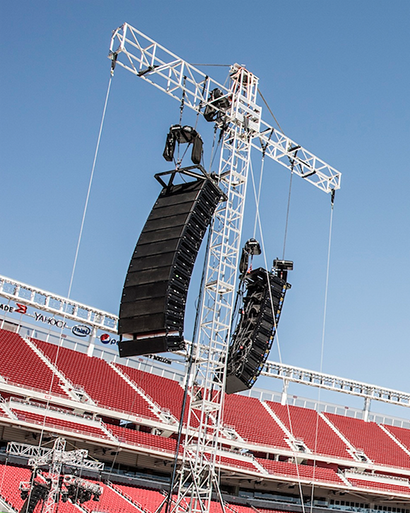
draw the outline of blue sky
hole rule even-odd
[[[1,274],[66,296],[109,76],[108,50],[112,30],[126,21],[191,63],[244,64],[260,78],[260,89],[286,134],[342,172],[342,189],[336,195],[332,240],[323,371],[402,390],[408,390],[410,284],[408,223],[410,174],[406,156],[410,133],[410,72],[408,67],[410,3],[404,0],[343,1],[309,0],[249,2],[125,1],[116,3],[105,1],[38,1],[2,2],[1,154]],[[160,189],[152,174],[170,168],[161,156],[168,127],[179,121],[179,103],[118,67],[112,86],[71,298],[113,312],[118,312],[123,281],[135,243]],[[293,183],[286,257],[296,262],[289,280],[293,286],[287,297],[279,329],[279,340],[284,363],[319,370],[320,361],[330,209],[329,196],[295,176]],[[267,261],[282,255],[289,173],[273,161],[267,162],[261,207]],[[252,236],[254,206],[250,195],[244,225],[244,240]],[[205,68],[205,72],[224,82],[228,68]],[[203,121],[198,128],[205,141],[212,137],[212,127]],[[260,167],[260,156],[256,153],[251,163],[256,173]],[[192,113],[184,112],[184,123],[194,122]],[[275,124],[265,107],[263,117],[268,123]],[[210,145],[205,145],[205,162],[209,161]],[[278,359],[276,346],[270,358]],[[190,292],[191,310],[195,292]]]

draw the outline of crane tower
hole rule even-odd
[[[205,275],[200,307],[198,339],[195,343],[194,370],[195,382],[190,383],[190,405],[182,453],[182,462],[177,479],[178,497],[172,506],[173,511],[209,512],[212,493],[219,491],[215,466],[223,426],[223,402],[226,375],[225,362],[228,353],[245,203],[248,173],[252,148],[256,149],[321,190],[333,194],[340,186],[341,173],[263,121],[261,107],[257,104],[258,78],[244,67],[236,64],[230,68],[228,87],[223,86],[128,24],[124,24],[113,32],[109,56],[112,61],[112,75],[117,64],[159,89],[216,124],[221,131],[222,139],[217,183],[227,198],[217,208],[210,229]]]

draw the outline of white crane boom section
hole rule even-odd
[[[136,29],[126,23],[113,32],[111,41],[109,57],[113,62],[113,70],[117,63],[124,68],[158,88],[180,102],[184,98],[184,105],[201,114],[209,102],[210,92],[217,87],[228,99],[231,91]],[[260,150],[266,155],[317,187],[327,193],[340,189],[341,173],[279,131],[260,119],[252,118],[254,111],[249,113],[249,133],[251,146]],[[246,122],[243,115],[227,112],[228,120],[237,124],[242,124]],[[243,106],[248,99],[251,103],[255,103],[255,98],[249,99],[243,98]],[[259,107],[259,114],[263,110]]]

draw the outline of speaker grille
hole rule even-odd
[[[120,308],[118,334],[132,337],[132,340],[122,340],[119,344],[120,356],[127,356],[176,350],[184,347],[183,329],[186,299],[192,271],[201,242],[218,203],[222,197],[222,192],[210,178],[201,179],[192,182],[164,187],[159,196],[147,220],[134,251],[125,280]]]
[[[255,383],[261,372],[271,349],[277,326],[280,317],[286,290],[291,287],[286,281],[262,268],[257,268],[246,275],[247,290],[239,322],[233,335],[228,354],[226,388],[228,394],[250,389]]]

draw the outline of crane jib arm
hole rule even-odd
[[[325,192],[331,193],[340,188],[341,173],[261,119],[261,107],[255,104],[255,98],[241,98],[242,111],[239,112],[228,106],[239,103],[231,101],[235,91],[222,85],[136,29],[126,23],[114,31],[111,40],[109,56],[112,62],[111,70],[113,74],[116,63],[179,101],[184,100],[184,105],[205,116],[206,120],[211,120],[221,127],[230,130],[234,126],[240,125],[244,128],[251,146]],[[235,64],[230,71],[235,71]]]

